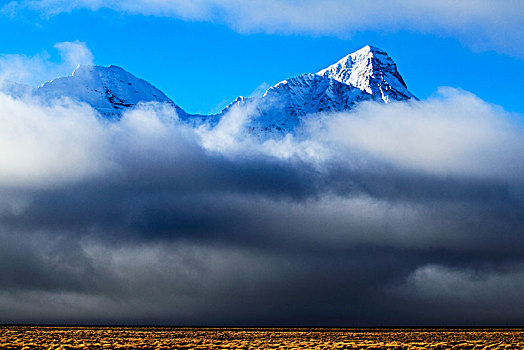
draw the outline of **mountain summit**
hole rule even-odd
[[[185,112],[161,91],[149,83],[116,66],[79,66],[71,76],[54,79],[35,89],[12,83],[0,89],[13,95],[21,95],[27,91],[46,100],[51,100],[64,97],[88,104],[107,119],[118,120],[122,117],[123,112],[134,107],[141,102],[153,102],[169,104],[174,107],[180,119],[193,125],[207,123],[212,126],[219,122],[226,113],[232,108],[249,104],[253,106],[251,118],[246,128],[254,133],[261,133],[279,134],[293,132],[309,115],[324,112],[350,110],[363,101],[375,101],[381,103],[387,103],[417,99],[409,91],[395,64],[385,51],[368,45],[314,74],[304,74],[287,79],[271,87],[260,97],[238,98],[230,104],[220,113],[212,116],[194,115]]]
[[[355,52],[348,55],[332,65],[314,74],[304,74],[283,81],[269,88],[262,97],[238,100],[237,104],[256,103],[258,116],[253,119],[249,126],[250,130],[255,131],[288,133],[292,131],[303,122],[305,116],[321,112],[350,110],[361,101],[374,101],[382,103],[388,103],[396,101],[404,101],[416,98],[408,89],[395,64],[385,51],[368,45]],[[224,112],[232,107],[233,103]]]
[[[43,84],[36,90],[36,94],[46,99],[52,99],[66,97],[82,102],[87,103],[108,119],[119,119],[125,110],[134,107],[140,102],[152,102],[167,103],[174,106],[180,112],[185,113],[170,99],[161,91],[146,81],[138,78],[118,66],[111,65],[107,67],[81,65],[68,77],[62,77]]]
[[[414,98],[414,95],[409,92],[403,79],[397,70],[397,66],[385,51],[375,47],[367,45],[359,50],[346,56],[334,64],[316,73],[321,76],[333,79],[345,84],[353,86],[372,95],[374,100],[382,101],[386,103],[393,101],[400,101]]]

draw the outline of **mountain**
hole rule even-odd
[[[378,48],[367,45],[361,49],[346,56],[334,64],[316,73],[320,76],[330,78],[345,84],[353,86],[372,95],[373,100],[388,103],[394,101],[402,101],[414,98],[416,97],[409,92],[403,79],[397,70],[396,65],[386,52]]]
[[[295,131],[309,115],[324,112],[350,110],[363,101],[376,101],[382,103],[390,103],[396,101],[404,101],[417,98],[408,89],[395,64],[385,51],[368,45],[357,51],[346,56],[332,65],[314,74],[303,74],[283,81],[269,88],[263,96],[247,98],[239,97],[218,114],[208,116],[190,114],[184,111],[161,91],[149,83],[116,66],[79,66],[71,76],[59,78],[46,83],[36,89],[20,84],[10,83],[0,86],[0,90],[15,96],[30,94],[49,100],[65,97],[88,104],[98,111],[102,117],[112,120],[120,120],[124,111],[133,108],[140,102],[152,102],[165,103],[174,107],[180,119],[194,126],[205,124],[213,127],[233,108],[250,105],[250,119],[246,128],[250,133],[278,135]]]
[[[258,133],[284,133],[293,132],[304,120],[307,115],[323,112],[351,110],[358,103],[364,101],[374,101],[382,103],[390,103],[396,101],[404,101],[417,98],[408,89],[395,64],[385,51],[368,45],[357,51],[346,56],[334,64],[314,74],[304,74],[283,81],[269,88],[262,97],[250,98],[239,98],[223,110],[222,114],[227,113],[235,105],[255,104],[255,115],[247,127],[251,132]]]
[[[323,112],[350,110],[358,102],[371,99],[371,95],[350,85],[342,83],[330,78],[326,78],[315,74],[304,74],[281,82],[268,89],[262,97],[255,101],[256,105],[257,117],[250,124],[250,130],[277,131],[281,133],[291,132],[297,127],[307,115]]]
[[[73,72],[72,76],[58,78],[44,84],[36,90],[35,94],[48,100],[57,98],[66,97],[82,102],[87,103],[107,118],[118,120],[126,109],[133,108],[140,102],[157,102],[170,104],[181,114],[187,114],[161,91],[149,83],[136,77],[122,68],[112,65],[107,67],[95,66],[85,66],[81,65]]]

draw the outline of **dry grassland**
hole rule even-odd
[[[0,330],[0,349],[524,349],[524,329],[489,329],[485,330],[473,329],[425,329],[421,330],[405,329],[266,329],[240,328],[181,328],[153,327],[147,328],[125,327],[56,327],[2,326]]]

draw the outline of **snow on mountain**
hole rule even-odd
[[[224,109],[223,113],[227,112],[233,105],[242,105],[248,103],[255,103],[257,113],[248,125],[250,131],[256,133],[264,133],[271,132],[284,133],[291,132],[299,126],[307,115],[323,112],[351,110],[356,104],[362,101],[369,100],[386,103],[416,99],[414,95],[409,92],[403,79],[398,72],[396,65],[386,52],[371,46],[366,46],[361,49],[346,56],[336,63],[314,74],[305,74],[285,80],[268,89],[262,97],[246,99],[240,97]]]
[[[87,66],[81,65],[73,72],[72,76],[58,78],[44,84],[36,90],[36,94],[46,99],[52,99],[66,97],[88,104],[109,119],[120,119],[123,111],[136,105],[140,102],[154,102],[167,103],[173,105],[179,114],[187,114],[162,92],[149,83],[116,66]]]
[[[307,115],[322,112],[350,110],[356,103],[372,98],[369,94],[352,86],[314,74],[304,74],[283,81],[268,89],[262,97],[257,102],[257,109],[259,116],[250,125],[252,129],[263,129],[267,131],[277,131],[285,133],[292,131],[300,124]]]
[[[4,83],[0,90],[15,96],[26,94],[34,94],[46,100],[67,97],[77,101],[87,103],[108,119],[119,120],[125,110],[135,107],[139,102],[156,102],[170,104],[175,108],[180,119],[195,127],[204,124],[214,127],[226,113],[236,106],[250,105],[249,111],[250,117],[247,128],[253,134],[284,134],[295,131],[309,115],[325,112],[350,110],[361,101],[371,100],[383,103],[416,99],[414,95],[409,92],[403,79],[397,70],[396,65],[386,52],[375,47],[366,46],[361,49],[346,56],[334,64],[314,74],[304,74],[283,81],[269,88],[262,97],[240,97],[227,106],[221,113],[209,116],[201,115],[192,115],[185,112],[161,91],[149,83],[116,66],[80,66],[73,72],[72,76],[59,78],[45,83],[37,89],[14,83]]]
[[[334,64],[316,73],[321,76],[330,78],[355,87],[372,95],[374,100],[380,101],[381,100],[386,103],[394,101],[402,101],[416,97],[409,92],[403,79],[397,70],[396,65],[386,52],[378,48],[367,45],[359,50],[346,56]]]

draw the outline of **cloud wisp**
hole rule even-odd
[[[470,323],[469,314],[488,324],[518,323],[524,320],[522,309],[511,305],[524,305],[524,298],[515,289],[524,274],[524,185],[522,181],[524,132],[518,118],[464,91],[445,89],[427,101],[384,105],[368,103],[351,112],[312,117],[301,133],[278,139],[263,140],[238,131],[253,112],[249,107],[234,109],[214,128],[191,128],[179,121],[174,110],[158,104],[144,104],[125,114],[119,123],[103,123],[89,106],[62,99],[44,104],[28,96],[15,98],[0,94],[0,271],[0,322],[73,323],[122,323],[240,325],[345,325]]]
[[[55,44],[54,48],[58,51],[59,59],[55,59],[46,51],[30,56],[18,54],[0,54],[0,86],[5,80],[13,82],[36,86],[42,82],[51,80],[59,76],[67,76],[80,64],[88,65],[93,64],[93,56],[86,43],[77,41],[71,42],[60,42]]]
[[[40,11],[48,16],[77,9],[88,9],[95,10],[106,8],[126,13],[179,18],[185,20],[205,21],[223,23],[240,32],[291,33],[347,36],[360,31],[376,31],[387,32],[403,30],[456,37],[464,43],[477,49],[489,49],[520,56],[524,55],[520,45],[524,40],[524,31],[521,26],[524,10],[522,2],[514,0],[491,1],[487,0],[478,1],[468,0],[459,2],[451,1],[433,1],[379,0],[371,2],[363,0],[329,0],[320,2],[312,0],[300,1],[287,0],[253,1],[247,2],[239,0],[205,0],[193,1],[171,0],[150,1],[146,0],[125,0],[121,1],[83,0],[74,1],[56,0],[23,0],[11,2],[3,7],[3,12],[12,13],[27,8]]]

